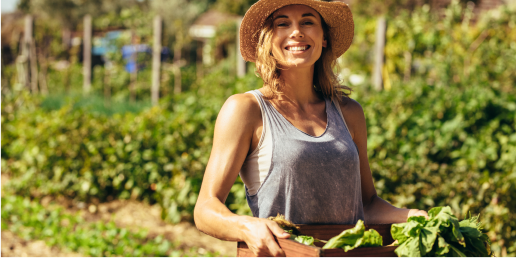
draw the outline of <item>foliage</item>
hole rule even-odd
[[[117,227],[114,222],[87,222],[79,215],[65,213],[61,208],[49,209],[30,199],[17,196],[10,196],[2,199],[1,205],[2,229],[11,231],[25,240],[44,240],[46,244],[92,256],[151,256],[155,257],[176,256],[199,256],[194,253],[178,249],[177,243],[171,242],[160,235],[152,238],[144,229],[137,232]],[[218,254],[209,253],[202,256],[218,256]]]
[[[222,12],[225,12],[233,14],[244,16],[249,7],[258,1],[256,0],[219,0],[214,4],[214,8]]]
[[[357,86],[353,97],[362,104],[368,128],[368,155],[378,195],[396,206],[424,209],[449,205],[460,220],[470,212],[479,214],[492,242],[492,251],[496,256],[516,254],[516,122],[516,59],[515,11],[498,9],[479,19],[475,26],[458,18],[471,16],[471,11],[455,4],[445,11],[445,17],[435,16],[425,7],[389,20],[385,53],[384,80],[387,91],[373,92],[369,86],[375,21],[355,16],[356,31],[355,42],[341,60],[343,81]],[[132,197],[159,203],[164,207],[164,217],[170,221],[190,218],[211,148],[214,122],[218,111],[228,96],[259,87],[261,82],[253,76],[235,80],[227,67],[208,75],[197,83],[192,79],[183,84],[191,85],[188,91],[163,100],[159,107],[146,109],[140,113],[115,114],[110,117],[87,108],[78,108],[73,101],[55,109],[41,109],[42,98],[15,91],[2,91],[2,173],[10,173],[13,179],[11,186],[19,194],[38,196],[46,194],[65,195],[82,200]],[[243,183],[238,178],[226,202],[230,209],[240,214],[249,214]],[[112,78],[114,98],[126,99],[127,76],[119,66]],[[71,89],[82,84],[79,68],[72,65],[70,75]],[[95,93],[102,94],[102,81],[94,81]],[[193,74],[189,68],[185,68],[185,74]]]
[[[383,242],[382,237],[377,231],[373,229],[365,230],[365,226],[363,220],[358,220],[354,228],[349,229],[345,230],[337,236],[331,238],[323,247],[323,249],[340,248],[344,249],[345,252],[349,251],[362,246],[364,247],[369,246],[383,246]]]
[[[358,2],[352,3],[350,6],[352,11],[354,15],[357,15],[371,17],[382,15],[393,17],[400,14],[400,12],[405,11],[412,11],[425,4],[428,5],[432,5],[438,8],[440,8],[443,3],[436,2],[429,0],[421,0],[417,1],[409,0],[366,0]],[[480,2],[480,0],[451,0],[456,4],[466,5],[467,4],[474,4],[478,5]]]
[[[2,104],[2,163],[4,174],[7,170],[16,178],[11,185],[18,194],[35,196],[48,195],[63,195],[89,202],[93,198],[104,200],[111,198],[133,198],[142,199],[152,203],[157,202],[163,206],[163,218],[169,221],[177,222],[184,218],[190,218],[196,201],[205,166],[211,149],[214,121],[225,99],[232,94],[254,88],[257,82],[256,76],[252,75],[236,81],[224,80],[226,71],[222,70],[206,77],[194,90],[177,95],[170,99],[162,101],[160,106],[148,109],[138,114],[116,114],[111,117],[74,108],[72,102],[58,110],[49,111],[38,109],[37,99],[25,94],[4,97]],[[240,192],[235,199],[233,189],[228,200],[242,199]],[[248,213],[248,208],[230,207],[235,210]],[[241,189],[241,183],[236,185],[234,189]]]
[[[395,89],[377,94],[363,95],[359,97],[364,108],[368,130],[368,151],[369,161],[378,193],[383,198],[392,202],[395,206],[425,209],[429,207],[450,205],[456,214],[464,217],[468,212],[482,213],[483,221],[493,242],[493,251],[500,252],[502,248],[496,240],[506,239],[509,247],[516,239],[514,217],[516,178],[516,94],[508,94],[495,90],[485,83],[469,85],[463,88],[455,87],[436,87],[427,85],[422,81],[418,82],[414,81],[412,85],[398,85]]]
[[[408,218],[407,223],[393,224],[391,230],[393,239],[398,241],[399,247],[394,251],[401,257],[420,257],[424,256],[433,257],[485,257],[489,256],[488,250],[485,248],[489,246],[489,240],[487,235],[483,234],[481,226],[478,222],[478,216],[467,219],[460,222],[452,213],[451,209],[448,205],[447,207],[437,207],[433,208],[428,212],[429,216],[428,220],[421,216]]]
[[[314,237],[301,235],[295,237],[294,240],[300,243],[311,246],[315,246],[314,244],[315,240]]]

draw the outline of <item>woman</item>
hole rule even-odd
[[[279,213],[284,214],[288,220],[298,224],[355,224],[360,218],[369,224],[405,222],[408,216],[427,216],[426,212],[415,209],[400,209],[379,198],[374,187],[367,157],[367,138],[364,114],[360,105],[342,92],[350,88],[339,85],[332,68],[336,58],[344,53],[351,43],[353,35],[353,21],[348,6],[340,2],[322,2],[311,0],[291,0],[285,1],[261,0],[250,8],[243,19],[240,32],[242,56],[248,61],[256,62],[257,72],[265,82],[261,89],[231,96],[222,107],[216,122],[213,148],[194,213],[195,222],[199,230],[220,239],[231,241],[244,241],[257,256],[284,256],[283,252],[274,240],[274,236],[281,238],[290,237],[275,223],[265,218]],[[224,203],[231,188],[239,173],[246,186],[247,199],[254,216],[239,216],[229,212]]]

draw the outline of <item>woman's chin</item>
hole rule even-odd
[[[316,62],[311,62],[308,60],[301,60],[297,59],[299,60],[289,60],[285,62],[281,62],[281,65],[282,69],[286,69],[295,68],[293,69],[302,68],[308,68],[312,67],[315,63]]]

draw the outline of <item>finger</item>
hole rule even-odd
[[[274,238],[270,239],[269,238],[267,244],[270,254],[275,257],[284,257],[286,256],[284,252],[280,247],[278,243],[276,242]]]
[[[290,234],[286,232],[280,227],[277,224],[277,223],[270,221],[272,222],[268,224],[269,231],[270,230],[276,237],[281,238],[289,238],[290,236]]]

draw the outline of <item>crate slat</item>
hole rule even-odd
[[[322,249],[318,247],[308,246],[289,239],[276,239],[279,245],[284,252],[287,257],[320,257],[322,253]],[[238,242],[237,257],[256,257],[248,247],[246,243],[242,242]]]
[[[322,256],[327,257],[397,257],[394,251],[398,246],[384,246],[382,247],[360,247],[346,252],[342,249],[322,249],[323,253]]]

